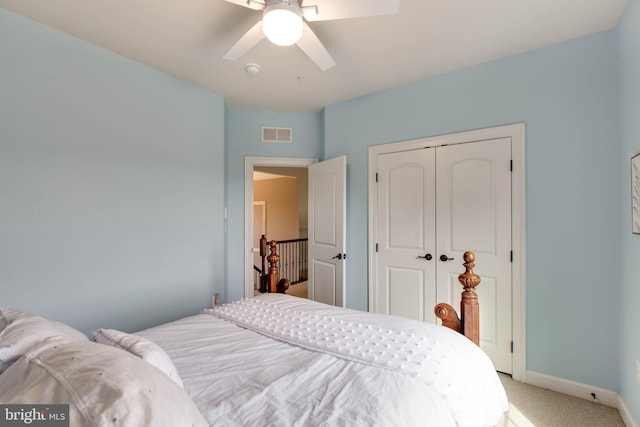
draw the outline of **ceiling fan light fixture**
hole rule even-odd
[[[302,35],[303,29],[302,15],[299,6],[292,4],[287,1],[282,2],[274,2],[269,4],[264,10],[262,23],[265,36],[273,43],[280,46],[288,46],[297,42]]]

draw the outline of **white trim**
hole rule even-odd
[[[264,234],[266,235],[268,234],[266,226],[266,201],[262,200],[264,201],[254,201],[253,203],[254,213],[255,211],[256,206],[261,206],[261,217],[262,230],[264,230]],[[253,247],[253,245],[252,244],[252,249],[254,253],[260,251],[260,248]],[[255,218],[252,218],[254,221],[255,223]]]
[[[632,414],[625,402],[619,394],[618,397],[618,403],[617,408],[624,422],[626,427],[639,427],[638,423],[634,419]]]
[[[526,383],[532,385],[590,401],[594,401],[617,409],[626,427],[640,427],[634,418],[623,398],[616,392],[582,383],[551,376],[530,371],[526,371]],[[594,400],[591,393],[595,393],[596,399]]]
[[[512,337],[513,341],[512,376],[515,380],[524,381],[526,369],[526,188],[525,184],[526,170],[525,139],[526,132],[525,123],[503,127],[505,131],[511,133],[513,169],[512,178],[512,246],[513,250],[512,277]]]
[[[253,296],[253,279],[252,275],[253,255],[252,251],[253,245],[252,237],[253,217],[253,170],[255,166],[284,167],[299,167],[304,168],[310,165],[318,162],[318,159],[304,158],[286,158],[264,157],[245,157],[245,199],[244,203],[245,209],[245,222],[244,233],[245,237],[244,248],[244,296],[248,298]]]
[[[512,272],[512,337],[514,344],[512,363],[512,376],[515,380],[523,381],[526,373],[526,255],[526,226],[525,217],[526,209],[525,180],[526,176],[525,165],[525,123],[514,124],[433,137],[391,143],[368,147],[368,172],[369,191],[368,222],[369,310],[376,306],[377,284],[375,256],[376,229],[377,213],[376,170],[377,156],[381,154],[411,150],[427,147],[456,144],[507,137],[511,138],[514,167],[512,177],[512,246],[514,253]]]
[[[377,157],[380,152],[374,148],[379,146],[370,146],[368,149],[368,198],[369,202],[368,209],[368,284],[368,311],[372,311],[373,307],[377,306],[377,267],[375,263],[376,253],[375,243],[378,241],[377,236],[377,190],[376,186],[377,162]]]
[[[611,407],[618,408],[620,398],[617,392],[574,381],[551,376],[530,371],[526,371],[526,376],[528,384],[547,389],[586,400],[593,401],[604,404]],[[596,394],[596,399],[593,400],[592,393]]]

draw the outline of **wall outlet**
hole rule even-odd
[[[637,380],[640,384],[640,360],[636,360],[636,374]]]

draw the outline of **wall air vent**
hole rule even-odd
[[[283,143],[292,143],[292,128],[265,127],[262,127],[262,142]]]

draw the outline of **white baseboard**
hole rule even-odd
[[[526,372],[526,383],[576,397],[591,401],[595,401],[613,407],[618,408],[619,397],[617,392],[577,382],[530,371]],[[594,400],[592,393],[597,396]]]
[[[627,427],[640,427],[633,417],[622,397],[616,392],[582,383],[551,376],[530,371],[526,371],[526,383],[543,388],[591,401],[595,401],[612,407],[617,408],[626,426]],[[592,393],[596,395],[596,399],[593,398]]]
[[[638,423],[634,420],[632,415],[623,399],[619,397],[618,405],[617,408],[624,422],[626,427],[638,427]]]

